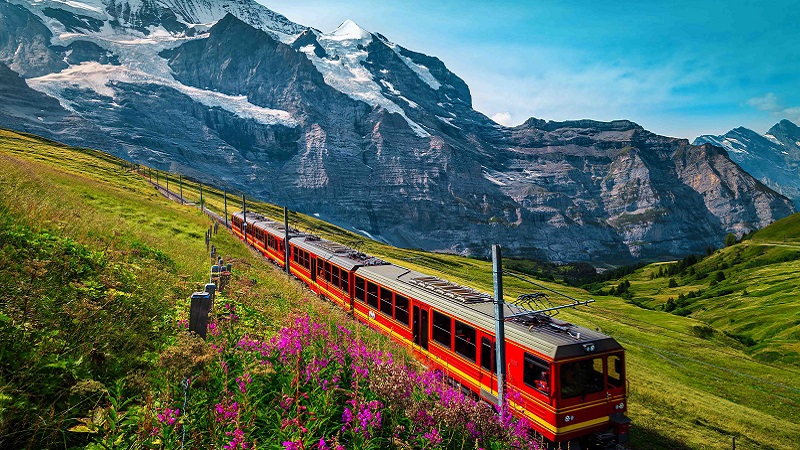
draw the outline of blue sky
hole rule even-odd
[[[800,124],[800,8],[797,3],[783,0],[771,1],[523,1],[495,2],[462,0],[375,2],[360,0],[257,0],[295,22],[329,32],[347,18],[407,48],[438,57],[470,86],[475,109],[508,125],[516,125],[531,117],[553,120],[588,118],[599,120],[630,119],[659,134],[693,139],[700,134],[720,134],[740,125],[762,133],[783,117]]]

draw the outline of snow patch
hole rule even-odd
[[[396,54],[411,70],[415,72],[420,79],[430,86],[433,90],[437,90],[441,87],[441,83],[431,74],[428,68],[415,62],[410,58],[402,54],[398,46],[394,43],[384,40],[382,41],[393,50]]]
[[[440,116],[436,115],[437,118],[443,122],[455,128],[460,129],[462,129],[453,123],[453,118],[445,117]]]
[[[324,35],[325,39],[342,41],[347,40],[364,40],[371,39],[371,34],[351,20],[348,19],[340,25],[336,30],[328,34]]]
[[[192,87],[184,85],[174,80],[157,79],[145,72],[124,67],[100,64],[96,62],[87,62],[76,66],[72,66],[60,72],[26,80],[30,87],[59,99],[63,106],[72,110],[70,101],[63,96],[64,90],[78,88],[91,90],[101,95],[114,99],[115,95],[113,84],[118,82],[134,84],[152,83],[172,88],[186,95],[195,101],[211,108],[222,108],[244,119],[252,120],[267,125],[282,125],[295,128],[299,124],[287,111],[264,108],[250,103],[246,96],[233,96]]]
[[[373,235],[372,235],[368,232],[364,230],[359,229],[355,227],[353,227],[354,230],[364,235],[370,239],[378,241],[377,240]]]
[[[784,144],[780,141],[773,135],[769,134],[765,134],[764,137],[773,143],[778,145],[785,146],[785,144]]]
[[[371,73],[363,64],[369,54],[362,48],[372,39],[372,34],[357,31],[362,29],[350,21],[345,23],[332,33],[320,35],[318,41],[326,52],[326,57],[320,58],[313,51],[313,46],[307,46],[300,49],[309,59],[321,73],[326,84],[356,100],[362,101],[374,107],[381,107],[392,113],[397,113],[403,117],[417,136],[424,138],[430,137],[429,133],[418,124],[410,119],[401,107],[383,95],[383,89],[374,79]],[[391,92],[396,90],[390,83],[386,82],[382,84]]]
[[[501,186],[507,186],[507,184],[501,181],[497,178],[495,177],[499,176],[503,175],[495,171],[495,176],[490,175],[489,172],[490,171],[487,167],[483,166],[482,167],[482,174],[484,178],[496,185]]]

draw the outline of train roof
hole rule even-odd
[[[425,302],[438,310],[492,332],[495,328],[493,296],[461,285],[392,264],[337,243],[290,228],[289,234],[292,245],[310,252],[349,271],[355,270],[358,275],[368,278],[411,298]],[[521,344],[553,359],[564,359],[590,355],[594,353],[622,349],[621,345],[611,337],[599,332],[558,320],[540,314],[527,321],[507,320],[505,328],[506,339]],[[284,224],[267,218],[257,213],[247,212],[247,223],[257,227],[281,239],[285,238]],[[521,311],[519,307],[505,303],[504,314],[507,319]],[[238,218],[245,219],[241,211],[233,214]]]
[[[492,332],[495,328],[493,296],[415,271],[391,264],[358,268],[356,274],[371,279],[404,295],[427,303],[436,309]],[[554,359],[563,359],[584,356],[623,348],[617,341],[606,335],[593,330],[556,320],[540,314],[525,323],[515,320],[507,320],[505,326],[506,338]],[[519,308],[505,302],[504,313],[506,318],[520,312]]]
[[[301,232],[290,227],[289,232],[290,241],[294,246],[310,252],[321,258],[350,271],[360,266],[384,265],[388,263],[380,259],[335,242],[327,240],[311,234]],[[253,213],[248,213],[247,220],[250,226],[255,226],[280,239],[285,239],[285,229],[284,224]],[[239,218],[243,218],[242,213],[237,213]]]

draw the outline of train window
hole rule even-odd
[[[470,360],[476,361],[476,329],[457,320],[455,322],[455,352]]]
[[[381,287],[380,290],[380,311],[390,317],[392,317],[393,308],[392,297],[392,292],[388,289]]]
[[[623,386],[623,369],[622,358],[618,355],[612,355],[607,358],[607,381],[610,386],[617,388]]]
[[[486,337],[482,337],[481,344],[481,366],[485,369],[494,372],[495,370],[495,350],[490,339]]]
[[[399,294],[395,294],[395,320],[400,323],[404,325],[408,326],[409,322],[409,300],[405,297]]]
[[[339,287],[340,285],[340,271],[339,267],[335,266],[331,266],[331,282],[334,286]]]
[[[546,394],[549,395],[550,377],[550,371],[549,364],[544,360],[528,353],[525,353],[524,358],[525,363],[523,375],[523,379],[526,385]]]
[[[355,298],[362,303],[366,301],[365,280],[359,277],[355,277]]]
[[[343,291],[348,292],[349,292],[349,272],[346,271],[342,269],[340,271],[341,279],[341,283],[340,285]]]
[[[602,358],[593,358],[565,364],[561,366],[560,371],[561,395],[562,399],[565,399],[599,392],[603,390],[603,362]]]
[[[367,301],[368,305],[378,310],[378,287],[375,283],[367,282]]]
[[[452,324],[451,318],[444,314],[434,311],[433,314],[433,339],[437,342],[443,345],[449,349],[451,349]]]

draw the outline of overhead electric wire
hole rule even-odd
[[[516,278],[529,283],[547,291],[560,295],[569,299],[576,303],[580,303],[580,301],[570,296],[557,291],[537,283],[531,280],[508,271],[503,270],[503,274]]]

